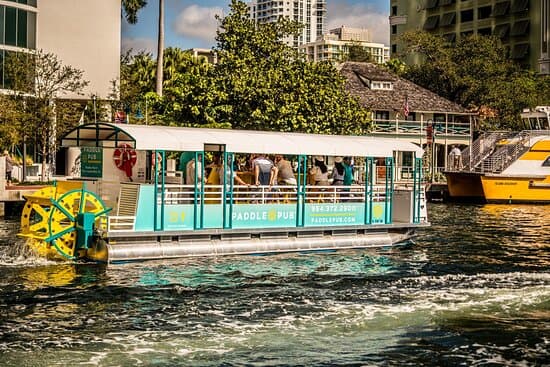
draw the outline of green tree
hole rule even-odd
[[[374,58],[371,54],[371,52],[364,47],[358,42],[354,42],[348,46],[348,51],[347,60],[355,62],[374,62]]]
[[[300,25],[286,18],[280,18],[276,23],[256,24],[249,18],[247,5],[243,1],[231,0],[230,13],[222,19],[216,39],[219,63],[215,69],[216,84],[220,90],[217,95],[227,107],[219,109],[225,113],[220,116],[220,121],[225,121],[238,128],[331,133],[345,132],[350,133],[366,131],[371,127],[367,112],[345,91],[343,79],[330,63],[308,63],[292,48],[279,40],[295,35],[301,29]]]
[[[40,50],[32,54],[20,53],[10,54],[5,63],[5,73],[10,81],[11,88],[14,92],[10,97],[14,105],[18,108],[18,112],[14,115],[14,123],[13,128],[18,129],[17,143],[24,142],[28,137],[40,151],[44,163],[51,163],[51,159],[55,150],[57,135],[68,128],[75,121],[69,121],[58,118],[57,109],[58,98],[68,93],[80,94],[88,82],[83,79],[83,71],[67,65],[63,65],[56,55]],[[42,165],[42,177],[46,178],[45,165]]]
[[[157,46],[156,74],[155,91],[161,97],[163,93],[163,76],[164,54],[165,35],[164,34],[164,0],[159,0],[159,12]],[[136,24],[138,20],[137,13],[147,5],[147,0],[122,0],[122,9],[126,20],[131,24]]]
[[[509,58],[507,51],[497,38],[475,35],[462,38],[453,46],[442,38],[425,32],[410,32],[402,36],[407,46],[405,52],[415,52],[423,56],[422,64],[409,66],[405,75],[410,80],[474,111],[488,109],[496,112],[496,116],[481,116],[483,125],[489,128],[517,128],[520,120],[519,114],[523,108],[532,107],[545,98],[543,94],[542,80],[537,78],[534,72],[523,69]]]

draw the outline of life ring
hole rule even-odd
[[[113,157],[114,162],[116,167],[124,171],[127,177],[131,179],[132,175],[132,169],[135,165],[137,160],[137,154],[135,150],[128,144],[122,143],[114,150]]]

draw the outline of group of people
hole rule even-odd
[[[252,154],[242,168],[237,161],[233,162],[233,170],[226,168],[226,180],[231,179],[231,173],[235,184],[250,186],[265,186],[284,185],[295,186],[297,182],[292,163],[282,155],[275,155],[273,159],[265,154]],[[341,186],[350,186],[353,181],[353,173],[351,157],[334,157],[334,167],[330,173],[323,156],[314,156],[313,161],[313,166],[308,173],[308,184],[313,185],[328,186],[332,177],[332,185]],[[220,154],[214,154],[211,163],[206,166],[207,176],[205,180],[205,184],[218,185],[222,183],[224,165]],[[197,182],[203,181],[201,162],[203,157],[199,156],[199,162],[195,162],[194,156],[183,163],[180,160],[180,169],[184,168],[185,184],[190,185],[195,185],[195,171],[198,175]],[[240,175],[242,170],[248,171],[250,176],[247,183]],[[180,159],[184,159],[183,154]]]
[[[334,157],[334,165],[331,173],[332,185],[337,186],[348,186],[352,184],[353,180],[353,171],[351,159],[350,157]],[[312,185],[325,186],[330,185],[328,168],[325,163],[323,156],[314,156],[314,166],[309,172],[309,179],[308,183]]]

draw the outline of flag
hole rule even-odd
[[[80,124],[78,125],[80,125],[84,124],[85,112],[86,111],[88,106],[86,105],[82,113],[78,123]]]
[[[408,97],[406,97],[405,100],[403,107],[403,113],[406,119],[408,117],[410,110],[409,111]]]

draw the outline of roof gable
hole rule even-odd
[[[467,111],[461,106],[409,81],[394,74],[384,68],[371,63],[349,62],[345,62],[340,65],[340,72],[346,79],[346,89],[354,96],[358,97],[361,104],[365,107],[372,110],[390,110],[401,111],[406,99],[408,101],[410,111],[434,112],[447,113],[466,113]],[[365,80],[391,80],[393,84],[393,90],[372,90],[365,84]]]

